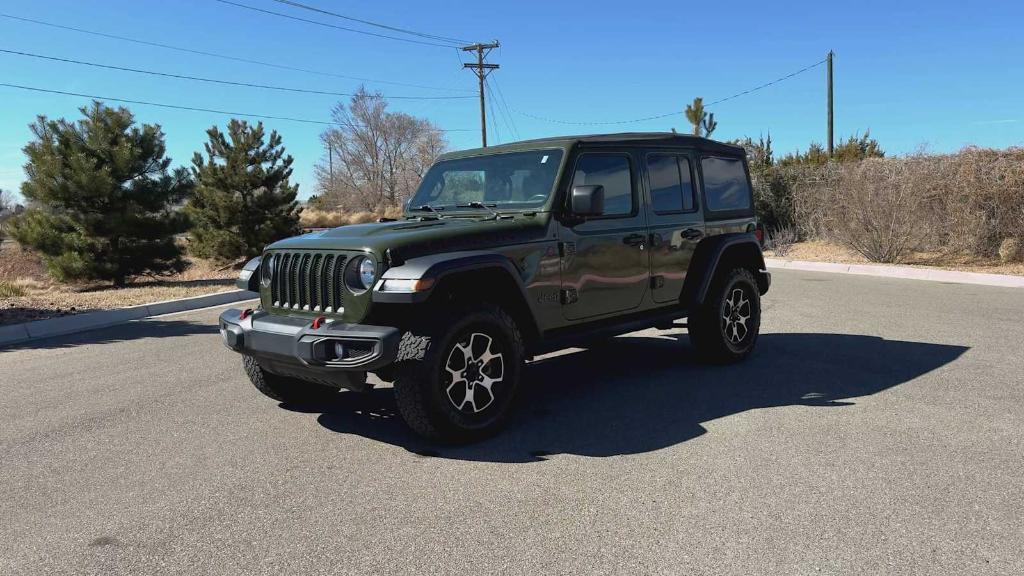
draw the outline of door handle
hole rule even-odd
[[[623,243],[632,246],[636,246],[643,247],[646,237],[642,234],[631,234],[623,237]]]
[[[700,239],[704,235],[702,231],[698,229],[690,228],[683,231],[682,234],[683,237],[689,240],[693,240]]]

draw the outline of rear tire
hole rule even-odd
[[[755,279],[750,270],[743,268],[734,268],[723,273],[717,274],[702,305],[697,307],[688,320],[689,336],[699,358],[704,361],[721,364],[733,363],[743,360],[752,352],[759,334],[761,310],[760,305],[760,293]]]
[[[412,332],[430,337],[430,342],[422,359],[403,362],[397,366],[394,385],[397,407],[404,420],[417,434],[433,440],[456,443],[472,442],[496,433],[505,422],[513,407],[524,360],[522,339],[515,321],[501,309],[493,305],[479,304],[452,311],[444,315],[445,320],[424,322]]]
[[[337,394],[338,390],[330,387],[293,378],[286,377],[271,373],[262,368],[253,356],[243,355],[243,365],[250,380],[256,389],[268,397],[281,402],[302,404],[320,402],[331,399]]]

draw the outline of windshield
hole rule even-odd
[[[539,150],[535,151],[497,154],[441,161],[431,167],[408,206],[413,209],[426,205],[437,208],[465,207],[474,202],[505,209],[535,208],[543,205],[551,193],[563,154],[562,150]]]

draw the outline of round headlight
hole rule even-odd
[[[368,289],[372,287],[376,279],[376,268],[373,261],[369,258],[364,257],[360,263],[358,269],[359,275],[359,279],[364,289]]]
[[[269,287],[272,281],[274,264],[274,255],[271,254],[262,260],[260,267],[261,273],[261,285],[264,287]]]

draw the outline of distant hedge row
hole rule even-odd
[[[801,239],[819,239],[840,242],[852,248],[871,261],[896,263],[917,250],[992,258],[1008,246],[1021,242],[1024,232],[1024,147],[999,150],[970,147],[954,154],[917,154],[903,157],[869,158],[845,162],[793,163],[785,165],[751,166],[759,210],[770,229],[794,228]]]

